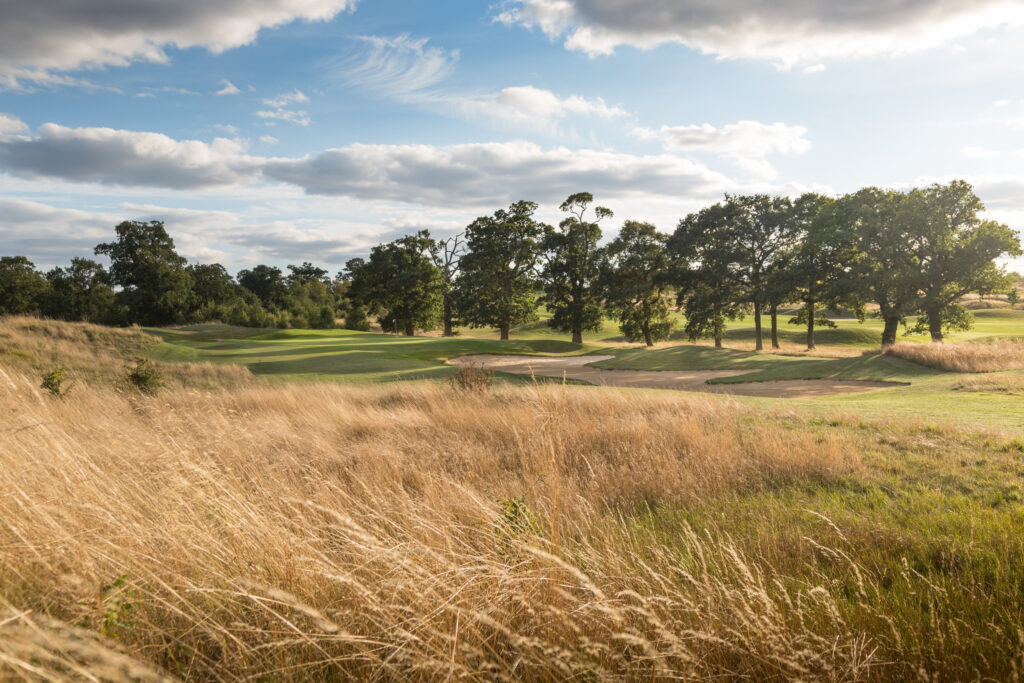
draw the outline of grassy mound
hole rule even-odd
[[[992,372],[1024,369],[1024,341],[996,341],[996,342],[924,344],[901,343],[884,348],[884,354],[904,359],[912,362],[953,372],[970,373]]]

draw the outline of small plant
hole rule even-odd
[[[51,395],[58,397],[66,396],[74,385],[68,381],[67,374],[67,369],[59,365],[54,367],[51,371],[43,375],[42,380],[41,387],[49,391]]]
[[[163,386],[164,382],[164,377],[158,366],[149,359],[141,358],[137,358],[134,365],[126,368],[127,373],[126,378],[127,382],[143,393],[149,394],[153,394]]]
[[[1015,305],[1020,302],[1020,295],[1018,290],[1013,286],[1008,293],[1007,297],[1007,301],[1010,305],[1011,309],[1015,308]]]
[[[498,545],[499,554],[508,560],[514,554],[516,542],[524,537],[540,536],[542,532],[541,524],[527,503],[524,496],[512,498],[500,499],[501,511],[496,520],[493,529]]]
[[[489,390],[493,384],[494,374],[493,370],[477,365],[471,360],[465,365],[459,365],[449,380],[452,387],[457,389],[476,392],[483,392]]]

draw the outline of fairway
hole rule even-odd
[[[208,362],[243,365],[256,375],[277,381],[337,381],[363,383],[446,379],[454,370],[450,359],[480,354],[544,356],[601,356],[581,363],[603,370],[707,372],[708,389],[719,385],[748,384],[723,392],[741,395],[736,400],[771,404],[790,387],[788,407],[804,412],[825,413],[841,410],[871,416],[893,416],[980,430],[990,427],[1024,428],[1024,403],[1018,389],[1024,382],[1024,371],[988,373],[984,384],[968,381],[970,376],[938,370],[879,353],[880,322],[870,318],[863,322],[850,319],[836,320],[837,328],[818,331],[818,350],[810,353],[801,350],[802,326],[780,324],[781,352],[753,352],[753,327],[749,319],[737,321],[727,329],[724,349],[715,349],[704,342],[670,341],[649,350],[623,341],[613,321],[605,320],[601,332],[585,337],[583,345],[573,344],[547,325],[544,319],[512,331],[511,341],[498,341],[496,330],[461,328],[457,337],[418,336],[414,337],[343,330],[257,330],[212,324],[146,330],[163,340],[150,353],[158,361]],[[1024,338],[1024,311],[1003,308],[977,310],[972,330],[949,335],[950,342]],[[853,389],[857,383],[894,383],[883,391],[812,391],[793,380],[819,380]],[[511,383],[532,382],[528,373],[499,371],[498,378]],[[540,381],[559,381],[560,373],[537,373]],[[901,336],[902,340],[926,343],[927,336]],[[781,383],[775,391],[748,383]],[[656,385],[632,390],[659,391]],[[570,374],[569,381],[590,381]]]

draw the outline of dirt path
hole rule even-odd
[[[751,370],[674,371],[605,370],[587,365],[614,357],[605,355],[554,357],[480,354],[449,359],[449,364],[462,365],[472,363],[496,371],[520,374],[530,374],[579,380],[595,385],[642,388],[652,388],[777,398],[811,398],[891,388],[901,383],[857,380],[783,380],[713,385],[706,382],[711,379],[746,374]]]

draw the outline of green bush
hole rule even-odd
[[[59,397],[67,395],[74,384],[67,382],[67,369],[58,365],[51,371],[43,375],[41,387],[49,391],[51,395]]]
[[[133,366],[126,367],[126,382],[143,393],[150,394],[156,393],[164,384],[164,379],[163,374],[157,365],[149,359],[141,358],[137,358]]]

